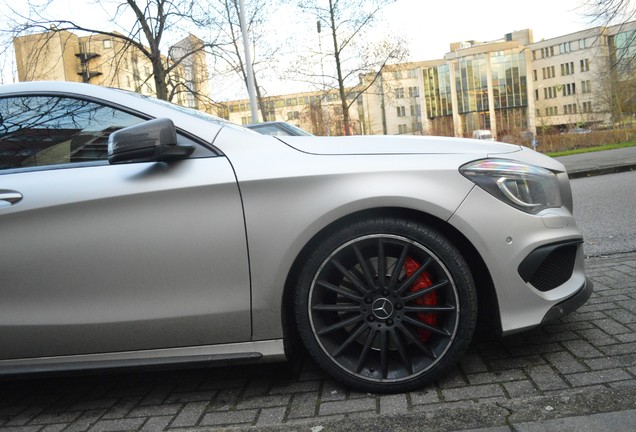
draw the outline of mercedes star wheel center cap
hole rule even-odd
[[[379,319],[384,320],[388,318],[392,315],[393,311],[393,305],[389,299],[383,298],[378,298],[373,302],[372,309],[374,316]]]

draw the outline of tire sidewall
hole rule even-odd
[[[321,368],[343,383],[360,390],[381,393],[390,392],[399,392],[413,390],[435,382],[454,366],[468,347],[474,331],[477,315],[477,302],[474,283],[467,264],[461,254],[446,237],[436,230],[427,226],[409,220],[396,218],[377,218],[365,220],[331,231],[327,235],[309,255],[305,262],[296,286],[295,301],[295,314],[298,331],[303,342],[309,353]],[[337,249],[348,242],[369,235],[392,235],[406,238],[425,247],[445,266],[453,279],[457,297],[459,316],[454,339],[443,355],[432,367],[417,375],[395,382],[381,382],[365,380],[346,371],[336,364],[323,349],[320,343],[313,334],[309,312],[310,292],[315,279],[325,261]]]

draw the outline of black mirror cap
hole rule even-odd
[[[194,151],[194,146],[177,146],[176,129],[171,119],[161,118],[148,121],[119,130],[110,134],[108,144],[108,159],[110,164],[157,161],[165,161],[186,158]]]

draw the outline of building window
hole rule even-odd
[[[537,81],[538,77],[537,79],[537,70],[535,70],[537,69],[533,70],[533,80],[536,81]]]
[[[406,124],[399,124],[398,126],[398,130],[399,134],[404,134],[408,132]]]
[[[591,93],[591,80],[581,81],[582,93]]]
[[[575,83],[568,83],[570,84],[566,84],[563,88],[563,96],[568,96],[576,94],[576,90]]]
[[[576,114],[577,112],[577,108],[576,104],[566,104],[568,105],[563,105],[563,113],[566,114]]]
[[[405,106],[398,106],[397,109],[397,116],[400,117],[405,117],[406,113],[405,108]]]
[[[402,88],[396,88],[395,91],[395,95],[396,99],[399,99],[404,98],[404,89]]]
[[[555,66],[550,66],[542,68],[542,72],[543,76],[544,79],[553,78],[555,77]]]
[[[586,102],[583,102],[582,105],[582,112],[585,113],[591,113],[592,111],[592,102],[590,101]]]
[[[112,46],[112,40],[108,39],[104,39],[103,41],[103,45],[104,49],[110,49]]]
[[[535,100],[535,101],[539,100],[539,90],[537,89],[536,88],[534,92]]]
[[[408,77],[409,78],[417,78],[417,69],[410,69],[407,71]]]
[[[544,90],[544,99],[549,99],[558,97],[557,96],[557,86],[553,86],[549,87],[545,87]]]
[[[581,72],[585,72],[589,71],[589,59],[582,59],[581,61],[580,59],[580,64]]]
[[[420,96],[419,87],[415,86],[416,87],[409,87],[408,92],[409,90],[409,97],[418,97]]]
[[[296,120],[300,119],[300,115],[299,111],[291,111],[287,113],[287,120]],[[268,118],[269,120],[269,115]]]
[[[536,117],[541,117],[541,113],[540,109],[536,109]]]
[[[574,68],[574,62],[568,62],[570,63],[565,63],[560,65],[561,69],[561,76],[568,75],[575,73]]]
[[[251,124],[251,116],[245,116],[241,117],[241,123],[242,125]]]

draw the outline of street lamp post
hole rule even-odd
[[[253,71],[252,60],[250,51],[248,30],[246,22],[245,13],[244,2],[243,0],[239,0],[240,22],[241,29],[243,40],[245,60],[246,66],[247,84],[250,103],[251,117],[251,123],[254,124],[259,122],[258,111],[255,93],[255,83]]]
[[[323,92],[323,97],[322,97],[324,108],[323,108],[325,115],[325,132],[326,136],[330,136],[329,119],[329,114],[328,97],[326,91],[325,81],[324,74],[324,69],[322,52],[321,35],[321,24],[319,19],[317,22],[317,28],[319,43],[320,59],[321,69],[321,73]]]

